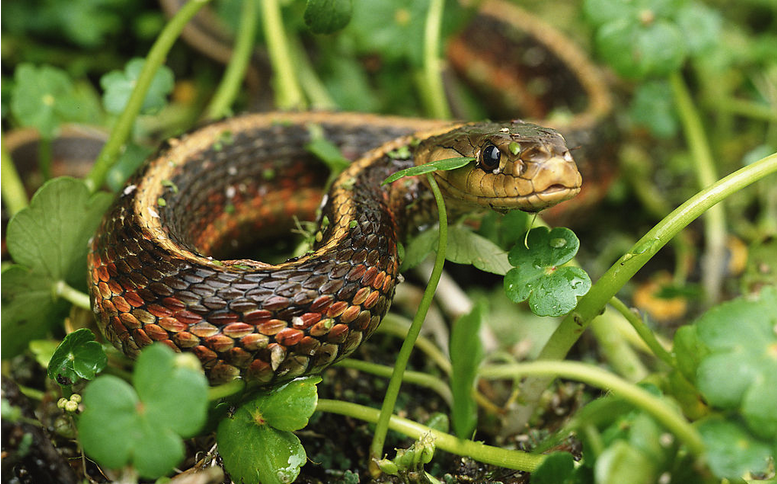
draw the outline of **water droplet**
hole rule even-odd
[[[549,240],[549,245],[554,248],[562,248],[567,244],[567,240],[563,238],[553,238]]]

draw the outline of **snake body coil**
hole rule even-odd
[[[174,140],[144,165],[107,214],[92,242],[89,258],[90,292],[99,325],[111,343],[133,357],[145,346],[159,340],[179,351],[190,351],[199,357],[212,384],[242,377],[250,383],[265,385],[320,371],[351,352],[374,331],[389,308],[398,276],[397,243],[419,223],[428,223],[428,189],[421,181],[404,179],[382,187],[381,182],[391,173],[411,165],[458,156],[471,156],[477,159],[465,167],[436,174],[440,187],[454,206],[474,206],[535,211],[573,196],[579,191],[581,179],[559,133],[525,123],[459,125],[425,120],[328,113],[272,114],[242,116],[213,124]],[[326,198],[313,250],[300,257],[274,265],[247,259],[230,259],[236,250],[278,236],[293,228],[294,218],[313,219],[328,172],[305,147],[311,140],[312,125],[354,161],[337,179]]]

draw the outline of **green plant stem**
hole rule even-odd
[[[213,401],[228,397],[239,393],[244,390],[246,385],[244,380],[234,380],[227,383],[213,387],[208,388],[208,400]]]
[[[26,191],[16,168],[11,157],[6,148],[5,143],[0,142],[0,162],[1,164],[0,179],[2,198],[11,217],[22,209],[28,206],[29,202]]]
[[[442,78],[442,62],[440,58],[440,46],[441,28],[444,5],[444,0],[431,0],[425,21],[424,42],[424,64],[423,71],[424,87],[421,91],[425,93],[423,97],[427,105],[427,111],[433,118],[448,119],[452,116],[445,95],[445,90]]]
[[[773,123],[777,123],[777,113],[772,106],[748,100],[729,97],[731,98],[717,99],[716,98],[714,108],[719,111],[739,115],[748,118]]]
[[[566,316],[541,351],[538,360],[562,360],[593,319],[601,313],[605,306],[636,272],[656,254],[659,250],[681,230],[707,210],[728,196],[764,177],[777,172],[777,152],[752,164],[744,167],[722,179],[713,185],[699,192],[669,214],[648,232],[597,281],[588,293],[580,299],[576,310]],[[529,419],[534,411],[542,393],[553,379],[546,377],[529,377],[521,384],[521,394],[525,403],[520,420],[523,426]]]
[[[104,183],[108,172],[117,160],[125,143],[129,138],[136,118],[140,112],[142,105],[155,74],[164,61],[170,49],[187,23],[209,0],[189,0],[175,15],[167,24],[151,48],[131,94],[126,107],[118,118],[109,138],[97,158],[95,164],[85,180],[88,187],[93,192],[99,189]]]
[[[687,142],[691,152],[699,185],[702,189],[711,185],[717,180],[715,165],[701,119],[686,85],[683,80],[681,74],[678,70],[670,76],[670,83],[672,87],[677,108]],[[722,284],[725,248],[726,236],[726,226],[724,206],[714,206],[704,215],[705,255],[702,259],[702,280],[706,295],[706,301],[711,304],[718,300]]]
[[[451,391],[447,384],[439,378],[429,374],[413,371],[405,371],[402,377],[404,382],[414,384],[428,388],[434,391],[450,405],[452,401],[452,396]],[[393,373],[393,369],[388,366],[352,359],[347,359],[339,361],[335,366],[353,369],[367,373],[387,378],[391,377]]]
[[[83,309],[91,310],[90,299],[88,295],[73,288],[64,281],[58,281],[53,287],[55,295],[64,299],[76,306]]]
[[[52,176],[53,152],[52,154],[53,143],[52,139],[41,137],[38,142],[38,168],[44,181],[51,180]]]
[[[676,367],[676,362],[673,356],[663,347],[654,334],[641,318],[627,307],[620,299],[614,297],[608,302],[612,307],[622,314],[635,330],[640,337],[650,349],[655,356],[671,367]]]
[[[618,322],[614,318],[619,318],[617,314],[611,311],[605,311],[599,318],[595,318],[591,324],[591,329],[602,350],[602,354],[606,356],[606,360],[613,370],[630,382],[639,382],[648,375],[648,371],[638,355],[623,336],[615,327]]]
[[[602,355],[615,371],[630,381],[640,381],[647,375],[648,371],[638,355],[620,331],[614,329],[616,322],[611,314],[603,314],[601,318],[592,321],[592,332],[600,346]],[[533,216],[532,226],[543,227],[551,228],[538,213]],[[578,260],[574,258],[566,264],[576,267],[580,267]],[[505,421],[511,421],[511,415]],[[526,236],[528,237],[528,230]]]
[[[241,18],[234,49],[224,75],[214,95],[205,111],[205,119],[210,120],[216,120],[231,114],[231,107],[237,96],[252,56],[257,25],[256,2],[252,0],[242,0]]]
[[[424,353],[444,372],[448,375],[452,373],[451,363],[442,351],[430,340],[420,335],[416,341],[415,347]],[[383,320],[377,331],[383,333],[390,334],[403,339],[407,338],[408,331],[412,322],[405,324],[406,319],[400,316],[389,313]]]
[[[324,84],[318,76],[310,62],[305,50],[300,41],[296,38],[290,38],[290,44],[291,52],[302,90],[309,100],[312,108],[322,110],[334,110],[338,108],[337,103],[333,100]]]
[[[499,366],[481,367],[479,377],[486,379],[511,379],[526,375],[560,377],[580,381],[598,388],[609,390],[649,414],[668,429],[681,441],[686,444],[691,452],[698,457],[704,453],[704,447],[701,437],[694,427],[677,411],[664,401],[638,386],[630,383],[611,373],[597,367],[579,362],[561,361],[543,361]]]
[[[441,276],[445,260],[445,251],[447,244],[447,214],[441,192],[432,174],[427,174],[426,177],[436,201],[439,219],[439,243],[433,270],[412,324],[398,354],[392,375],[385,394],[370,450],[370,472],[375,476],[381,474],[376,462],[383,457],[383,448],[390,420],[402,382],[402,377],[425,318],[432,301]]]
[[[305,108],[305,101],[292,65],[292,59],[282,19],[278,0],[262,0],[263,28],[273,73],[273,86],[275,90],[276,107],[282,110],[299,109]]]
[[[436,447],[450,453],[470,457],[480,462],[491,464],[502,467],[532,472],[542,463],[546,456],[485,445],[479,442],[459,439],[455,436],[432,429],[407,419],[391,415],[388,428],[415,439],[427,434],[431,434],[435,440]],[[369,407],[347,402],[325,399],[319,399],[317,405],[317,411],[333,413],[347,416],[374,423],[378,422],[379,411]]]

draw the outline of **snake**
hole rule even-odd
[[[576,196],[581,190],[582,178],[565,139],[586,140],[602,106],[595,101],[583,116],[565,125],[565,137],[554,129],[523,121],[467,123],[393,116],[332,112],[285,112],[251,113],[217,121],[169,140],[134,174],[108,211],[90,243],[88,258],[88,287],[97,323],[107,340],[133,359],[147,345],[160,341],[176,351],[196,354],[212,386],[240,379],[253,386],[271,386],[304,375],[317,374],[357,349],[376,329],[388,311],[400,280],[400,247],[410,237],[437,222],[434,198],[423,176],[383,183],[390,174],[407,168],[453,158],[471,158],[464,167],[432,173],[452,215],[482,209],[539,211]],[[265,262],[252,255],[288,236],[301,220],[318,220],[309,250],[286,261]],[[323,138],[351,162],[324,193],[330,171],[309,146]]]

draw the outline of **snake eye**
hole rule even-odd
[[[498,168],[500,163],[501,153],[499,149],[493,144],[489,144],[481,150],[480,159],[479,163],[481,168],[485,171],[492,171]]]

